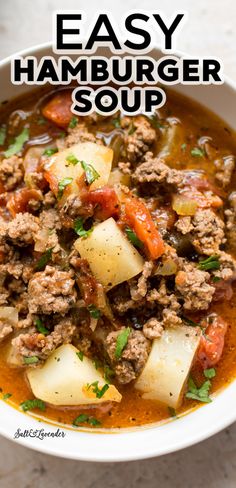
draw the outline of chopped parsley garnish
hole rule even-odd
[[[24,356],[23,358],[23,362],[26,364],[34,364],[38,362],[39,360],[40,359],[36,356],[32,356],[30,357]]]
[[[128,238],[133,245],[141,249],[142,247],[143,249],[143,242],[138,238],[136,234],[131,228],[127,227],[126,226],[125,231],[126,233]]]
[[[154,114],[148,117],[148,119],[153,127],[153,128],[157,129],[164,128],[165,126],[159,119],[157,114],[154,113]]]
[[[129,127],[128,134],[128,135],[132,135],[136,130],[135,126],[134,125],[132,121]]]
[[[43,153],[43,155],[47,156],[49,157],[58,152],[58,149],[56,148],[50,148],[46,149]]]
[[[31,410],[35,408],[39,408],[41,411],[45,411],[46,406],[44,401],[43,401],[40,399],[34,398],[36,399],[33,399],[27,400],[21,403],[20,405],[23,411],[25,412],[29,410]]]
[[[188,144],[184,143],[181,145],[181,149],[184,153],[186,151],[187,145]]]
[[[100,399],[101,398],[102,398],[105,393],[109,388],[109,386],[106,382],[101,389],[100,387],[99,389],[98,382],[99,381],[96,381],[91,384],[88,384],[87,387],[88,391],[91,388],[93,392],[94,394],[95,392],[96,397]]]
[[[118,336],[116,341],[115,356],[118,360],[121,357],[122,353],[128,342],[128,339],[131,332],[131,328],[130,327],[126,327],[128,328],[123,329]]]
[[[92,318],[99,319],[101,315],[101,314],[100,310],[95,306],[96,305],[90,304],[87,308]]]
[[[84,355],[85,354],[81,351],[78,351],[77,353],[76,351],[76,355],[79,357],[80,361],[83,361]]]
[[[121,127],[120,118],[121,117],[116,117],[118,118],[114,118],[112,121],[112,125],[113,124],[115,128],[119,128]]]
[[[2,146],[4,144],[6,137],[6,126],[1,126],[0,131],[0,145]]]
[[[87,238],[90,235],[93,230],[93,228],[89,229],[90,230],[85,230],[83,225],[84,225],[83,219],[81,218],[77,218],[74,224],[74,229],[77,234],[78,235],[83,238]]]
[[[176,410],[172,407],[168,406],[168,410],[171,417],[176,418],[177,416]]]
[[[186,398],[195,400],[206,403],[210,403],[212,401],[210,397],[209,396],[209,391],[211,386],[211,382],[209,379],[207,380],[198,388],[192,378],[193,377],[189,377],[188,386],[188,390],[186,394]]]
[[[53,248],[48,248],[42,255],[36,264],[35,269],[38,271],[43,270],[49,261],[51,260],[52,256],[52,252]]]
[[[202,149],[198,147],[196,147],[191,150],[191,155],[194,157],[204,157],[205,155],[205,151]]]
[[[27,142],[29,139],[29,131],[26,127],[15,139],[14,141],[4,153],[5,157],[8,158],[20,152],[22,149],[26,141]]]
[[[199,324],[188,318],[184,316],[182,316],[182,319],[187,325],[195,327],[199,327]]]
[[[66,178],[65,178],[60,181],[59,180],[58,187],[58,197],[59,199],[62,198],[63,194],[64,191],[67,186],[72,183],[73,179],[74,178],[68,177]]]
[[[78,119],[74,116],[73,116],[70,121],[68,127],[72,129],[76,127],[78,123]]]
[[[42,319],[36,318],[35,323],[36,329],[37,327],[38,332],[46,336],[47,335],[50,333],[48,329],[44,326],[41,320]]]
[[[111,366],[105,365],[104,368],[104,377],[106,382],[109,383],[110,383],[112,378],[115,376],[115,372],[109,367]]]
[[[212,278],[212,282],[215,283],[221,281],[221,278],[219,276],[215,276]]]
[[[100,177],[100,175],[91,164],[88,164],[84,161],[80,161],[80,163],[82,167],[85,172],[86,182],[87,180],[88,185],[90,185],[96,180]]]
[[[12,396],[12,394],[11,393],[7,393],[5,394],[4,394],[2,398],[4,399],[2,400],[6,400]]]
[[[38,118],[37,123],[37,124],[41,126],[41,125],[45,125],[47,122],[47,120],[42,116]]]
[[[220,267],[219,257],[214,255],[211,256],[204,260],[201,260],[198,264],[198,268],[201,270],[207,271],[212,270],[218,270]]]
[[[79,162],[79,160],[72,154],[68,155],[66,158],[67,163],[68,161],[68,165],[72,164],[74,166],[78,164]]]
[[[95,368],[97,369],[102,368],[103,364],[100,360],[101,359],[95,358],[94,358],[92,362],[93,362]]]
[[[73,424],[74,426],[78,426],[81,424],[86,423],[93,426],[97,426],[101,425],[101,422],[94,417],[89,416],[85,414],[80,414],[79,416],[74,419]]]
[[[209,379],[211,379],[215,377],[216,376],[216,372],[215,368],[208,368],[210,369],[205,369],[204,372],[204,376]]]

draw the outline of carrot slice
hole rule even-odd
[[[149,211],[143,202],[134,196],[129,196],[125,201],[125,216],[128,223],[133,229],[138,237],[144,244],[151,259],[156,259],[160,257],[164,252],[164,243],[157,229]]]
[[[206,327],[204,335],[202,335],[197,357],[204,369],[205,368],[212,367],[218,363],[222,355],[224,346],[224,340],[227,329],[227,323],[219,316],[215,314],[211,314],[201,325]]]
[[[57,125],[61,127],[66,128],[71,120],[72,116],[71,107],[72,103],[71,96],[71,92],[67,91],[62,91],[57,94],[43,107],[42,112],[43,116]]]

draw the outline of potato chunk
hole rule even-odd
[[[110,148],[90,142],[85,142],[74,145],[69,148],[52,155],[45,165],[45,176],[49,183],[51,189],[57,196],[58,192],[58,183],[68,178],[72,178],[72,182],[65,187],[64,195],[75,194],[79,194],[79,187],[77,183],[78,180],[84,172],[84,170],[79,162],[82,161],[93,166],[99,176],[90,186],[91,191],[107,184],[112,166],[113,152]]]
[[[85,239],[78,238],[74,245],[79,252],[82,258],[87,259],[93,273],[97,279],[104,287],[111,288],[118,284],[130,279],[138,274],[143,270],[144,260],[120,229],[113,218],[110,218],[105,221],[95,226],[93,232]]]
[[[172,327],[165,330],[160,338],[154,340],[148,360],[141,374],[135,384],[135,388],[142,391],[144,399],[151,399],[158,400],[176,409],[181,403],[185,385],[193,362],[194,357],[199,345],[201,334],[200,328],[185,326],[178,327]]]
[[[65,344],[56,349],[49,357],[41,368],[31,369],[27,370],[27,376],[34,395],[44,401],[54,405],[58,405],[67,406],[71,405],[94,404],[110,401],[120,402],[122,397],[114,385],[109,385],[109,387],[100,398],[96,396],[96,387],[100,390],[105,385],[105,381],[100,372],[94,366],[91,360],[84,356],[82,362],[77,354],[78,350],[72,344]],[[97,386],[92,386],[93,382]]]

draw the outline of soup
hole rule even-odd
[[[44,88],[2,106],[0,118],[0,199],[1,237],[0,370],[2,399],[26,412],[69,426],[115,428],[145,425],[181,415],[195,407],[214,400],[213,393],[225,386],[235,377],[236,367],[236,304],[234,286],[236,275],[235,248],[236,210],[235,179],[235,136],[221,120],[195,103],[171,91],[167,93],[167,104],[150,118],[143,115],[128,117],[118,113],[107,118],[96,114],[81,118],[76,117],[70,112],[71,98],[70,90],[51,91]]]

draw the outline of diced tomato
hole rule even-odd
[[[102,187],[92,191],[87,191],[81,194],[81,200],[85,203],[91,203],[95,208],[95,217],[99,219],[104,220],[110,217],[118,217],[119,213],[119,202],[118,197],[115,191],[112,187],[106,186]]]
[[[92,274],[87,260],[81,258],[77,258],[73,263],[73,265],[77,271],[76,274],[76,280],[80,289],[83,298],[85,302],[86,306],[96,303],[97,297],[98,284],[95,278]]]
[[[10,212],[13,217],[15,217],[17,213],[23,212],[27,212],[28,210],[28,204],[30,200],[34,200],[38,201],[42,200],[42,195],[40,191],[35,189],[33,189],[23,188],[14,193],[12,193],[10,198],[9,199],[7,204],[7,208]]]
[[[227,329],[227,324],[221,317],[216,314],[211,314],[203,321],[201,325],[205,328],[204,334],[202,335],[200,344],[197,356],[203,368],[208,368],[216,365],[219,361],[222,355],[223,350],[224,346],[224,340]]]
[[[164,243],[157,229],[149,211],[143,202],[139,199],[133,196],[130,196],[125,199],[125,218],[127,222],[130,226],[135,232],[137,236],[144,244],[149,255],[152,259],[156,259],[160,257],[164,252]]]
[[[200,191],[212,191],[214,194],[219,196],[223,198],[225,197],[225,192],[211,181],[205,177],[195,175],[190,173],[184,180],[184,183],[191,188],[194,188]]]
[[[49,171],[45,171],[44,173],[44,177],[45,179],[49,184],[49,186],[52,192],[56,195],[57,195],[58,191],[58,181],[56,177]]]
[[[232,298],[233,292],[231,281],[226,281],[222,279],[220,281],[211,283],[211,285],[215,287],[215,292],[213,296],[213,300],[214,302],[223,301],[225,300],[228,301]]]
[[[71,91],[62,91],[57,94],[43,107],[42,112],[43,116],[47,119],[51,121],[60,127],[67,128],[70,121],[72,117],[71,107],[72,103],[71,96]]]

